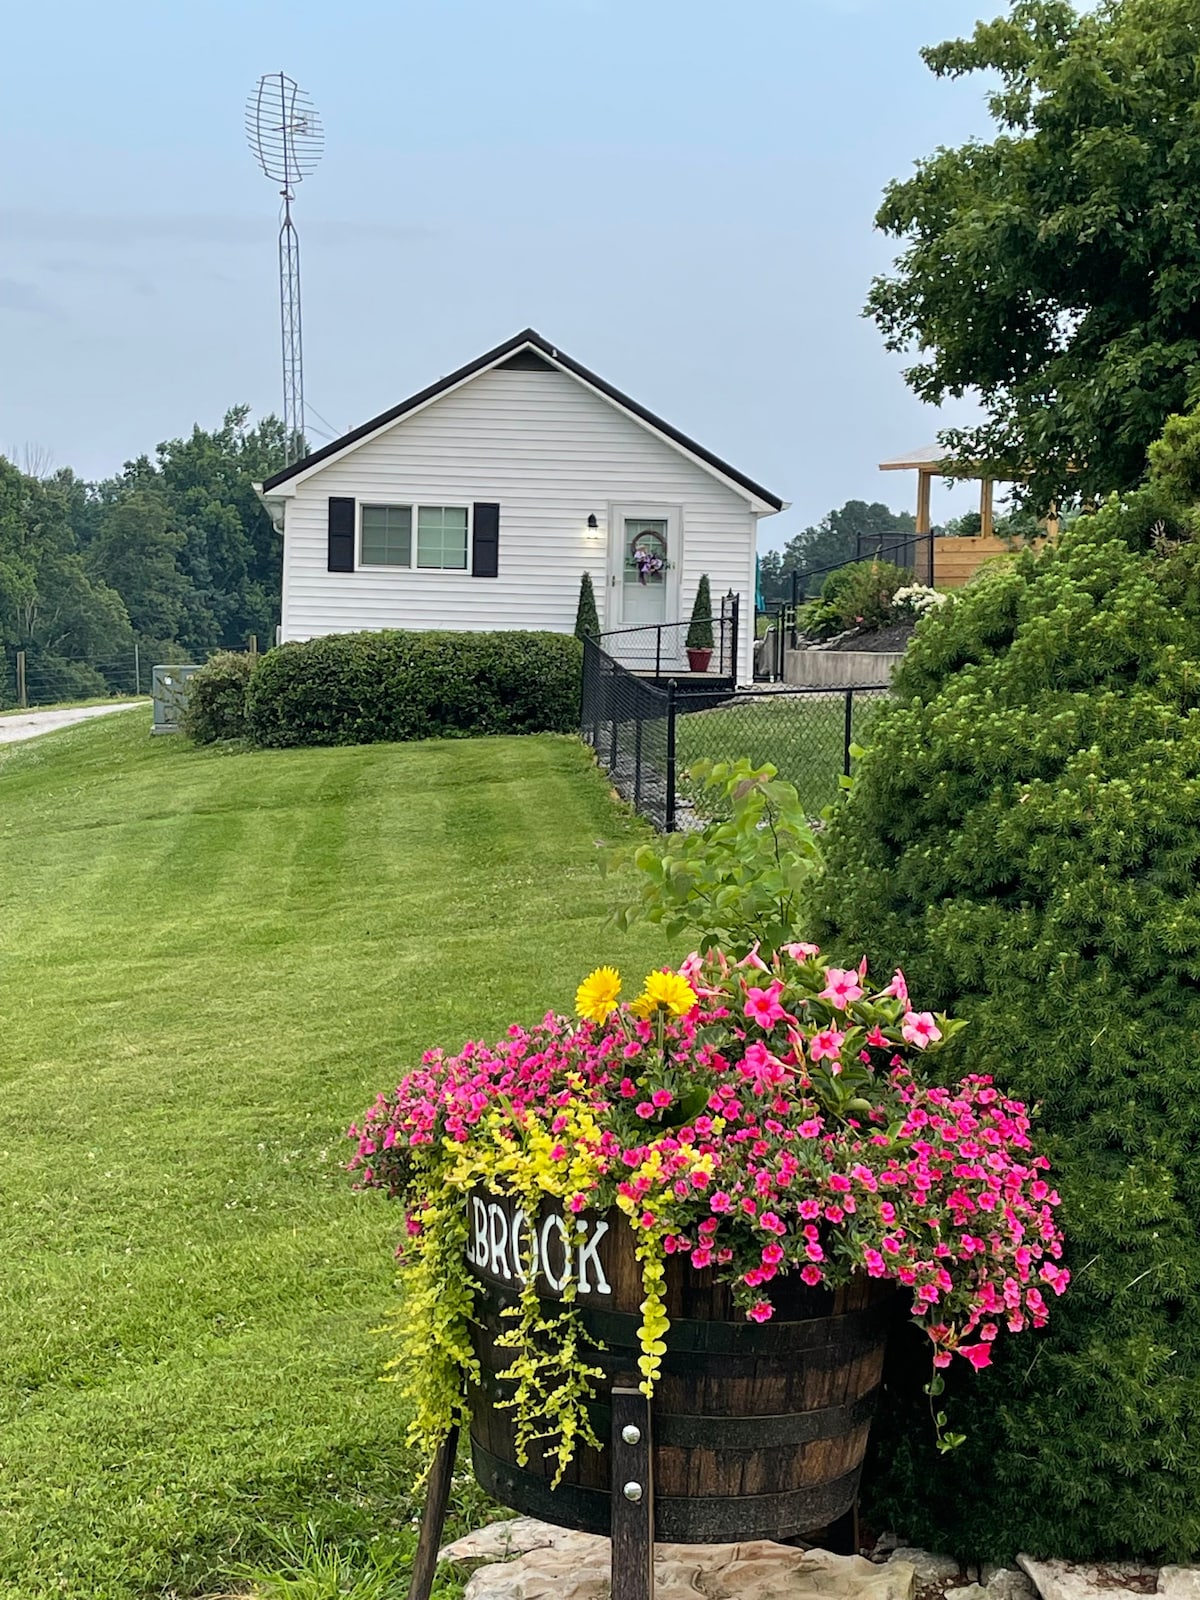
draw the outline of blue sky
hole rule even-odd
[[[882,185],[938,146],[989,133],[981,83],[936,83],[916,51],[1003,9],[1000,0],[485,0],[291,0],[49,1],[9,12],[0,77],[0,449],[20,455],[28,445],[93,477],[244,400],[258,413],[280,408],[275,193],[244,145],[242,109],[259,73],[284,69],[312,95],[326,126],[327,154],[300,191],[307,400],[336,432],[358,423],[528,324],[788,500],[793,509],[762,526],[763,544],[777,543],[851,496],[908,504],[912,481],[876,471],[878,460],[927,441],[966,409],[938,414],[915,402],[861,307],[870,279],[891,257],[871,223]]]

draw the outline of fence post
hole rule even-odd
[[[18,707],[23,708],[28,706],[26,676],[26,654],[24,650],[18,650],[16,654],[16,687]]]
[[[633,804],[635,811],[640,813],[641,807],[642,767],[642,747],[643,725],[642,713],[640,703],[636,711],[635,729],[634,774]]]
[[[737,593],[731,590],[729,596],[731,603],[730,609],[731,625],[731,652],[729,674],[733,679],[736,687],[739,667],[738,645],[739,625],[739,610],[740,598]]]
[[[140,696],[141,692],[140,681],[140,660],[139,643],[135,639],[133,648],[134,652],[135,684],[135,694]]]
[[[854,691],[851,687],[845,691],[844,702],[844,763],[843,770],[846,777],[850,777],[851,767],[851,757],[850,750],[852,738],[853,698]]]
[[[258,639],[257,634],[249,634],[248,651],[252,662],[256,661],[258,653]]]
[[[666,780],[666,793],[664,823],[664,832],[675,832],[676,810],[676,681],[673,677],[667,684]]]
[[[656,680],[661,674],[661,657],[662,627],[660,623],[656,629],[656,651],[655,674]]]

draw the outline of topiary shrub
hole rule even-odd
[[[578,727],[582,652],[579,641],[568,635],[528,632],[460,633],[387,631],[329,636],[281,646],[263,657],[251,683],[246,705],[251,735],[258,744],[273,746],[364,743],[475,735],[573,731]]]
[[[258,659],[245,652],[222,651],[214,654],[187,682],[186,700],[181,722],[182,731],[196,743],[245,738],[248,732],[247,715],[247,690]]]
[[[575,638],[582,640],[589,637],[594,638],[599,635],[600,627],[591,575],[588,571],[582,574],[574,633]]]
[[[700,578],[684,646],[688,649],[713,650],[715,641],[709,577],[704,573]]]
[[[886,965],[901,964],[919,1005],[951,1010],[972,1024],[947,1055],[945,1070],[992,1073],[1004,1091],[1044,1106],[1041,1142],[1055,1167],[1074,1282],[1034,1350],[998,1350],[995,1366],[948,1398],[968,1441],[953,1457],[938,1459],[914,1418],[927,1407],[901,1355],[891,1374],[867,1489],[869,1514],[909,1539],[967,1557],[1009,1559],[1019,1550],[1071,1558],[1143,1554],[1182,1562],[1200,1553],[1200,1073],[1200,554],[1177,507],[1155,484],[1078,522],[1040,556],[1027,553],[925,619],[893,684],[897,702],[878,723],[849,800],[832,819],[813,935],[848,961],[869,947]]]

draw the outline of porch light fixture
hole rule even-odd
[[[586,536],[593,539],[600,537],[599,521],[594,511],[588,515],[586,523]]]

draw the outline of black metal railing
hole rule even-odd
[[[876,535],[855,535],[855,554],[822,566],[793,570],[790,575],[790,603],[793,608],[819,593],[823,581],[831,573],[856,562],[875,559],[888,561],[912,573],[915,580],[932,586],[934,581],[935,534],[900,533]],[[822,581],[814,585],[815,578]]]
[[[692,669],[686,641],[690,621],[639,625],[608,631],[599,636],[602,649],[632,672],[664,680],[698,671],[714,677],[736,679],[738,674],[739,596],[732,592],[722,598],[719,615],[713,617],[713,646],[708,664],[702,668]]]
[[[868,742],[873,722],[887,697],[887,688],[741,690],[716,683],[698,693],[673,678],[661,685],[637,674],[609,655],[597,638],[584,640],[581,732],[618,792],[661,832],[696,826],[720,813],[719,799],[690,779],[689,770],[696,761],[750,759],[757,767],[770,762],[783,778],[795,785],[809,814],[815,816],[839,797],[841,778],[852,772],[852,747]]]

